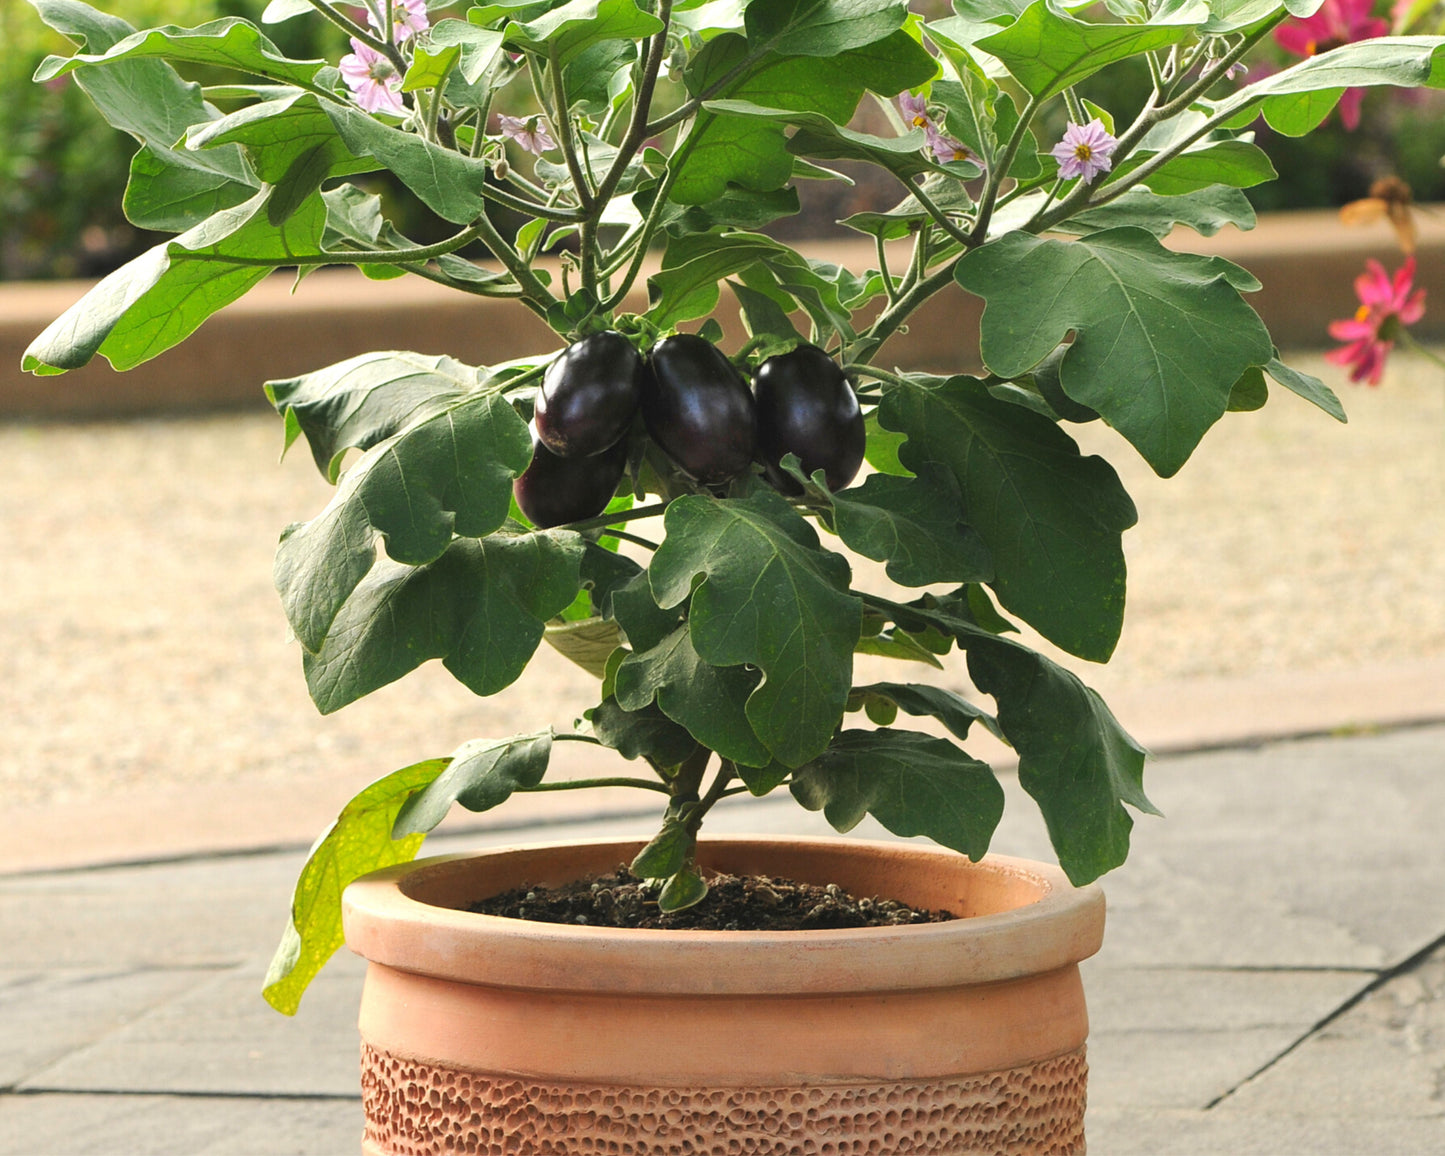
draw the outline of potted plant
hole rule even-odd
[[[245,19],[138,31],[75,0],[31,0],[81,50],[45,61],[38,80],[72,75],[112,123],[140,139],[125,202],[132,221],[178,234],[104,280],[33,343],[25,367],[58,374],[102,355],[124,370],[164,351],[274,270],[352,264],[378,280],[409,274],[536,313],[558,334],[558,347],[485,368],[430,353],[376,352],[266,387],[290,444],[302,436],[337,492],[323,512],[283,532],[274,574],[315,704],[332,712],[433,659],[482,696],[511,685],[544,639],[595,673],[600,689],[575,726],[477,741],[385,776],[356,796],[311,852],[265,992],[285,1012],[341,941],[343,886],[377,870],[350,892],[349,941],[374,961],[363,1016],[371,1151],[498,1150],[525,1125],[536,1151],[566,1136],[641,1152],[743,1131],[763,1150],[810,1151],[828,1128],[861,1137],[852,1150],[1082,1150],[1084,1019],[1076,962],[1098,947],[1103,904],[1091,881],[1125,860],[1134,810],[1148,812],[1142,750],[1080,679],[1011,636],[1016,618],[1080,659],[1107,661],[1122,628],[1125,576],[1121,539],[1136,511],[1108,462],[1081,453],[1067,426],[1102,418],[1163,477],[1175,473],[1223,413],[1262,406],[1270,380],[1344,419],[1325,384],[1283,364],[1246,296],[1258,282],[1229,261],[1165,249],[1169,231],[1254,224],[1243,189],[1275,175],[1247,127],[1260,115],[1282,133],[1307,133],[1350,87],[1442,85],[1445,40],[1396,36],[1340,45],[1250,81],[1237,76],[1251,48],[1319,3],[1264,0],[974,5],[928,20],[897,0],[505,0],[450,8],[417,0],[272,0],[262,22],[325,17],[350,41],[340,60],[293,60]],[[955,907],[953,922],[790,933],[656,930],[528,923],[458,910],[500,891],[566,884],[621,862],[645,883],[624,903],[618,879],[588,890],[675,923],[700,909],[719,872],[835,885],[834,907]],[[516,792],[630,786],[666,796],[651,840],[409,864],[452,803],[484,811]],[[877,243],[871,269],[811,260],[760,230],[799,209],[796,180],[836,180],[840,162],[873,166],[898,184],[897,203],[840,222]],[[898,835],[926,835],[949,851],[697,839],[706,813],[725,796],[783,789],[846,832],[868,813]],[[983,726],[1016,748],[1020,783],[1042,809],[1062,870],[985,857],[1004,799],[990,768],[954,741],[897,725],[899,714],[940,723],[957,741]],[[896,368],[886,344],[936,293],[954,284],[982,299],[981,374],[942,376]],[[858,652],[935,668],[956,647],[992,710],[926,681],[854,683]],[[585,782],[545,777],[559,743],[605,746],[643,771]],[[1083,95],[1095,73],[1133,67],[1149,78],[1139,106],[1104,108]],[[409,239],[387,214],[395,194],[411,196],[447,228],[442,240]],[[749,336],[725,352],[716,318],[725,281]],[[845,551],[886,566],[887,591],[861,589]],[[621,1002],[628,992],[665,1013],[648,1029]],[[695,1055],[719,1050],[735,1077],[705,1076]],[[850,127],[861,105],[886,111],[891,128]],[[983,1016],[1005,1042],[963,1046]],[[921,1060],[903,1044],[933,1034],[946,1045]],[[388,201],[349,178],[388,173]],[[195,66],[227,81],[202,88],[177,72]],[[646,308],[627,313],[628,292],[646,280]],[[840,1026],[843,1006],[864,1008],[863,1027]],[[787,1010],[802,1033],[767,1032]]]

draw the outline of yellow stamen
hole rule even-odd
[[[1362,322],[1368,319],[1370,312],[1370,307],[1366,305],[1361,304],[1356,311],[1354,320]]]
[[[917,114],[911,122],[914,127],[926,127],[929,122],[927,117],[922,114]]]
[[[1075,157],[1081,161],[1089,161],[1092,157],[1092,148],[1087,142],[1081,142],[1076,145],[1074,152]]]

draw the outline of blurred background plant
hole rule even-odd
[[[40,62],[51,53],[69,54],[73,47],[42,24],[32,8],[19,0],[0,0],[0,217],[0,280],[95,277],[116,268],[161,238],[131,227],[119,208],[135,143],[107,126],[70,78],[39,86],[30,80]],[[1258,211],[1342,206],[1368,196],[1375,181],[1396,176],[1412,189],[1415,201],[1445,201],[1445,92],[1378,88],[1364,95],[1358,128],[1350,130],[1334,112],[1320,129],[1302,138],[1284,137],[1258,122],[1258,139],[1281,176],[1246,192]],[[835,220],[866,209],[882,209],[898,199],[896,184],[874,170],[856,172],[841,164],[859,183],[802,181],[803,212],[768,230],[787,240],[836,235]],[[115,13],[140,28],[166,23],[191,25],[233,14],[258,21],[268,0],[113,0]],[[1322,14],[1342,9],[1364,28],[1363,7],[1390,32],[1436,32],[1445,28],[1445,4],[1438,0],[1375,0],[1328,0]],[[338,60],[348,49],[340,31],[318,19],[295,19],[267,26],[266,32],[288,55]],[[1120,68],[1094,78],[1083,94],[1102,106],[1127,111],[1137,107],[1148,90],[1148,73],[1141,63],[1135,76]],[[382,175],[356,181],[388,199],[388,213],[421,244],[436,239],[446,228],[403,196],[391,204],[389,177]],[[1277,42],[1249,65],[1256,74],[1297,57]],[[865,103],[866,130],[886,133],[887,113]],[[535,110],[528,94],[517,91],[514,106],[496,110],[526,117]],[[912,7],[933,17],[947,12],[949,0],[918,0]],[[196,68],[187,74],[203,84],[217,79]],[[1063,132],[1062,123],[1041,130]]]

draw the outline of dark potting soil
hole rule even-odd
[[[857,898],[834,884],[818,885],[767,876],[736,876],[721,873],[708,878],[709,894],[695,906],[668,915],[658,912],[656,891],[631,876],[624,867],[614,872],[555,887],[521,887],[472,904],[469,911],[542,922],[624,928],[773,931],[895,926],[945,921],[957,918],[948,911],[917,910],[897,900],[875,897]]]

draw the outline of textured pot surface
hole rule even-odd
[[[346,890],[347,945],[371,961],[361,1011],[367,1152],[377,1155],[453,1152],[662,1153],[1082,1153],[1087,1018],[1077,963],[1099,949],[1104,899],[1096,887],[1074,889],[1055,866],[991,856],[976,864],[952,852],[886,842],[743,839],[707,840],[698,849],[703,869],[788,876],[956,913],[956,921],[904,927],[794,932],[635,931],[507,920],[463,911],[474,900],[517,886],[560,884],[628,862],[643,841],[586,843],[425,860],[368,876]]]

